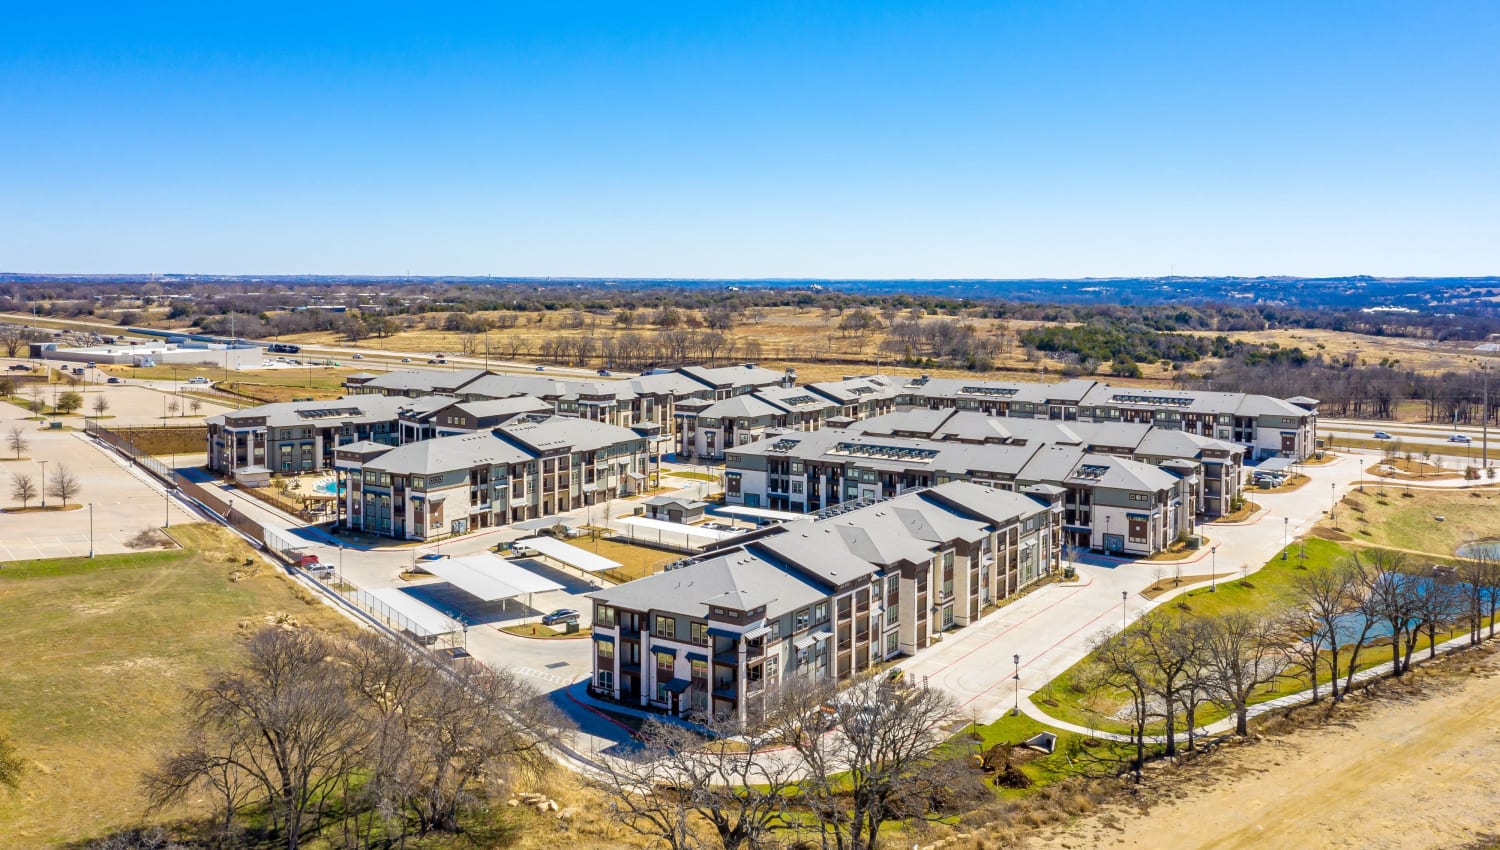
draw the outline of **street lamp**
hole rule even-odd
[[[1019,654],[1013,654],[1013,662],[1015,666],[1014,682],[1015,684],[1015,700],[1012,715],[1015,716],[1019,714],[1019,685],[1020,681],[1019,666],[1020,657]]]
[[[1362,494],[1364,491],[1364,484],[1362,476],[1363,457],[1358,458],[1359,480],[1358,489]]]
[[[1128,598],[1128,591],[1121,591],[1122,601],[1122,636],[1126,626],[1127,618],[1126,606]]]
[[[1211,547],[1211,583],[1210,592],[1216,592],[1216,552],[1218,547],[1217,544]]]
[[[93,504],[88,502],[89,514],[89,534],[90,546],[88,556],[91,560],[95,554],[94,549],[93,520]]]
[[[1283,550],[1280,558],[1284,561],[1288,559],[1289,530],[1289,517],[1284,517],[1284,529]]]
[[[46,481],[47,483],[45,467],[48,462],[47,460],[41,460],[40,462],[42,470],[41,481],[42,508],[45,508],[46,504],[45,500],[46,496]]]

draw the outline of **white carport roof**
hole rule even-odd
[[[715,509],[715,512],[732,516],[738,516],[769,520],[792,521],[806,518],[807,515],[790,512],[743,506],[726,506]]]
[[[511,562],[489,553],[471,555],[421,563],[425,570],[472,595],[486,601],[509,599],[532,593],[562,589],[562,585],[542,577]]]
[[[567,565],[586,572],[594,572],[618,568],[622,564],[551,537],[537,536],[514,541],[511,546],[533,550]]]
[[[397,588],[378,588],[360,592],[382,604],[401,616],[406,622],[407,629],[420,637],[436,636],[462,630],[461,624]]]
[[[660,531],[682,534],[688,537],[695,537],[717,541],[733,536],[735,532],[727,532],[679,523],[670,522],[641,517],[628,517],[619,521],[638,527]]]

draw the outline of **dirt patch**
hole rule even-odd
[[[1484,656],[1458,657],[1445,662],[1441,671],[1418,671],[1410,684],[1381,686],[1388,698],[1373,702],[1360,695],[1331,723],[1222,753],[1183,769],[1164,771],[1127,805],[1116,806],[1035,838],[1025,846],[1036,848],[1118,847],[1127,848],[1295,848],[1314,847],[1427,848],[1470,846],[1494,831],[1492,787],[1500,778],[1500,728],[1492,720],[1500,714],[1500,666],[1492,649]]]

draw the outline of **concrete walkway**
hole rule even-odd
[[[1022,713],[1051,727],[1111,741],[1129,742],[1134,739],[1126,734],[1104,732],[1055,718],[1031,700],[1022,700],[1021,709]],[[1251,719],[1273,711],[1313,702],[1313,692],[1311,688],[1250,706],[1247,713]],[[1236,717],[1232,714],[1222,719],[1196,728],[1195,735],[1202,737],[1220,735],[1233,731]],[[1353,682],[1361,684],[1391,674],[1392,662],[1386,661],[1355,673]],[[1438,644],[1438,657],[1470,646],[1468,634]],[[1426,663],[1430,659],[1413,654],[1412,664]],[[1147,742],[1162,743],[1165,739],[1159,736],[1147,736]],[[1329,694],[1326,683],[1318,692],[1320,698]],[[1178,737],[1185,738],[1185,730]]]

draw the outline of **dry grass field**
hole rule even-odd
[[[140,821],[144,807],[136,791],[141,771],[180,730],[186,690],[203,681],[210,671],[233,664],[239,638],[277,619],[331,626],[342,624],[337,615],[267,566],[243,567],[253,554],[241,540],[220,527],[205,525],[174,526],[170,531],[185,549],[109,556],[6,563],[0,575],[0,657],[0,719],[28,763],[18,791],[0,794],[0,848],[29,849],[81,841]]]

